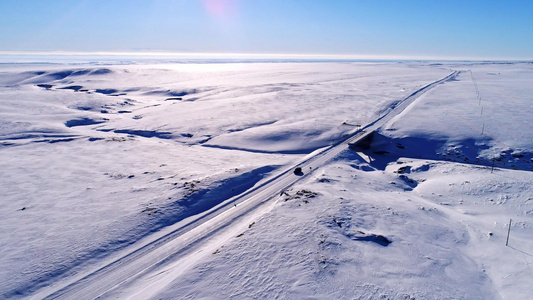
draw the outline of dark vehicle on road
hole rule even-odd
[[[301,167],[296,167],[294,171],[294,174],[297,175],[301,175],[303,174],[302,169]]]

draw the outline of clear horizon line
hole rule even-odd
[[[520,58],[486,57],[470,57],[448,56],[411,55],[357,54],[309,54],[303,53],[299,54],[277,53],[231,53],[209,52],[180,52],[159,50],[145,51],[59,51],[28,51],[0,50],[0,55],[7,56],[98,56],[110,56],[115,57],[126,56],[155,57],[173,57],[183,59],[298,59],[321,60],[432,60],[436,61],[440,60],[457,61],[531,61],[532,59]]]

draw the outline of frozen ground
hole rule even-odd
[[[418,99],[415,105],[376,133],[371,149],[346,150],[342,155],[278,197],[271,209],[243,226],[242,230],[175,278],[160,275],[145,279],[116,292],[119,297],[194,298],[374,298],[527,299],[533,279],[532,191],[530,186],[533,178],[531,115],[533,66],[529,64],[452,64],[390,63],[386,64],[314,63],[308,64],[221,64],[77,66],[3,65],[0,71],[0,158],[2,206],[0,213],[0,276],[2,296],[26,297],[40,288],[82,271],[155,232],[186,217],[208,209],[302,159],[309,152],[329,145],[383,113],[388,107],[424,85],[457,70],[463,71],[456,81],[440,85]],[[513,218],[510,243],[505,247],[508,219]]]

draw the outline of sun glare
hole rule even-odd
[[[237,1],[233,0],[203,0],[202,2],[205,9],[208,14],[213,17],[220,18],[229,18],[235,15],[236,9]]]

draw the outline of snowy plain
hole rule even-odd
[[[218,248],[200,254],[197,262],[187,268],[170,264],[115,291],[109,298],[268,298],[307,299],[356,298],[369,299],[529,299],[533,278],[533,190],[533,133],[531,129],[533,64],[523,63],[403,63],[277,63],[70,65],[3,64],[0,68],[0,160],[2,205],[0,209],[0,293],[6,298],[25,298],[50,285],[88,269],[181,220],[204,211],[294,165],[312,151],[329,146],[383,114],[394,103],[454,70],[462,71],[454,81],[441,84],[420,97],[415,104],[377,131],[370,149],[347,149],[338,158],[308,175],[281,195],[272,195],[272,205],[245,224],[235,227],[243,232],[217,241]],[[512,219],[509,246],[505,246],[508,221]],[[183,268],[175,278],[171,269]]]

